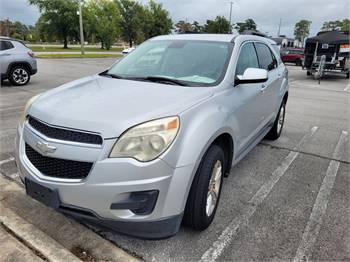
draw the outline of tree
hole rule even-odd
[[[195,21],[193,22],[191,28],[192,26],[192,31],[198,33],[203,31],[204,29],[204,27],[203,26],[198,23],[200,22]]]
[[[77,11],[78,11],[78,1],[72,0],[29,0],[29,3],[38,7],[41,14],[41,23],[46,25],[42,28],[46,33],[53,34],[59,38],[57,39],[63,40],[64,48],[68,48],[68,38],[78,38],[79,27]]]
[[[162,8],[162,4],[157,4],[154,0],[150,0],[148,4],[148,5],[143,8],[143,15],[144,21],[142,25],[142,29],[143,35],[146,39],[159,35],[169,34],[170,33],[172,28],[172,24],[173,24],[168,11]]]
[[[322,27],[321,30],[324,31],[332,31],[337,30],[341,31],[348,32],[350,31],[350,20],[348,19],[344,19],[342,20],[330,21],[324,22]]]
[[[295,38],[295,39],[299,40],[302,44],[304,44],[304,40],[309,34],[309,32],[310,26],[312,22],[307,20],[301,20],[295,24],[294,34]]]
[[[217,16],[215,20],[207,20],[207,22],[204,26],[204,32],[209,33],[229,33],[230,31],[230,24],[228,20],[225,17],[221,16]]]
[[[240,33],[244,32],[246,30],[251,30],[255,31],[257,30],[257,26],[254,20],[250,18],[248,20],[247,18],[244,22],[240,22],[236,23],[235,27],[234,28]]]
[[[192,25],[189,23],[182,20],[181,20],[176,24],[175,25],[176,30],[174,30],[178,33],[184,33],[192,31]]]
[[[131,0],[116,0],[117,5],[121,16],[118,24],[121,30],[121,35],[124,40],[128,42],[130,47],[132,47],[133,43],[137,38],[140,33],[141,33],[142,17],[144,17],[144,11],[142,6],[138,2]]]
[[[4,19],[6,20],[0,20],[0,35],[7,36],[18,39],[25,40],[23,41],[30,40],[30,30],[28,26],[18,21],[13,22],[8,19]]]
[[[88,34],[92,35],[93,33],[101,41],[103,49],[104,46],[108,51],[116,39],[118,35],[119,31],[117,25],[120,19],[118,8],[115,2],[107,0],[90,0],[86,5],[84,9],[86,23],[85,27]]]

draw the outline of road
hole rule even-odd
[[[349,135],[350,127],[350,94],[349,81],[342,77],[327,77],[319,84],[298,67],[289,66],[290,92],[284,129],[280,139],[273,142],[264,140],[236,166],[232,169],[229,177],[225,178],[221,201],[213,224],[206,231],[199,233],[183,227],[177,235],[169,239],[154,241],[141,240],[96,228],[92,229],[128,252],[148,261],[186,261],[190,260],[213,261],[259,261],[268,260],[287,261],[320,260],[331,261],[350,260],[350,169]],[[0,91],[0,107],[1,119],[0,142],[1,149],[0,160],[0,172],[15,179],[17,171],[11,158],[13,154],[13,142],[17,120],[27,99],[35,94],[49,89],[79,77],[99,72],[113,63],[113,59],[70,59],[50,60],[40,59],[39,64],[39,72],[26,87],[12,87],[5,82]]]

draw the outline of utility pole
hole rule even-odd
[[[80,35],[81,49],[81,53],[83,56],[85,52],[84,51],[84,40],[83,27],[82,10],[82,1],[79,1],[79,19],[80,31]]]
[[[232,16],[232,6],[234,2],[231,1],[230,4],[230,15],[229,19],[230,31],[231,35],[232,33],[232,26],[231,22]]]
[[[280,18],[280,20],[278,30],[277,37],[281,36],[280,35],[280,31],[282,22],[282,18]]]

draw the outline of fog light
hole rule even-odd
[[[159,191],[157,190],[149,190],[151,191],[146,191],[132,192],[128,198],[120,202],[116,203],[112,203],[110,208],[113,210],[123,210],[127,209],[133,212],[134,214],[139,215],[147,215],[153,212],[158,197]]]

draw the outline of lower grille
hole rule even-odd
[[[26,156],[36,169],[38,169],[42,174],[46,176],[58,178],[75,179],[81,179],[86,177],[89,173],[92,167],[93,163],[89,162],[84,162],[68,160],[61,159],[44,156],[37,152],[32,147],[25,143],[25,148]]]

